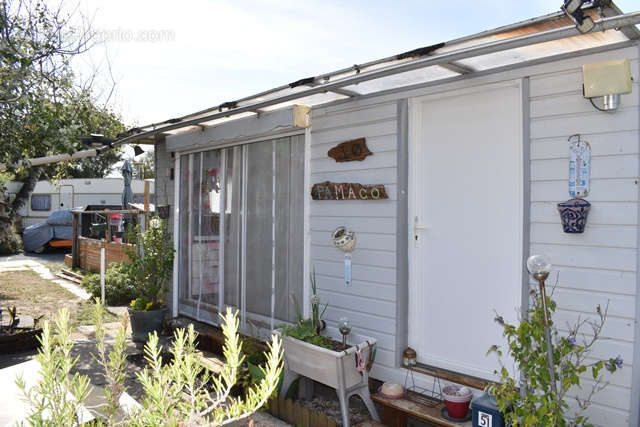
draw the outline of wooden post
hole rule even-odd
[[[105,232],[105,239],[107,243],[111,241],[111,216],[108,209],[105,209],[105,213],[106,223],[107,224]]]
[[[79,213],[75,212],[72,212],[72,268],[79,268],[79,250],[78,229],[78,217]]]

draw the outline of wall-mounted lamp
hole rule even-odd
[[[577,29],[583,34],[590,32],[595,26],[593,19],[589,16],[584,14],[582,7],[584,3],[599,3],[598,1],[582,0],[565,0],[563,5],[561,8],[575,24]]]
[[[584,97],[590,100],[593,106],[600,111],[614,111],[619,107],[620,101],[620,95],[632,92],[632,79],[629,59],[621,59],[591,64],[583,65],[583,69]],[[602,107],[597,106],[594,102],[593,98],[602,98]]]
[[[136,145],[133,147],[134,151],[134,157],[136,157],[144,153],[144,150],[138,145]]]

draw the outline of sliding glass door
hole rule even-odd
[[[277,321],[295,321],[295,311],[291,301],[294,297],[302,306],[303,272],[303,252],[304,148],[303,135],[277,139],[181,156],[180,197],[179,309],[181,313],[206,322],[218,323],[217,315],[226,305],[240,310],[244,319],[271,329]]]

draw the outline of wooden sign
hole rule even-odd
[[[360,138],[358,139],[350,140],[339,144],[328,151],[328,156],[336,160],[336,162],[361,161],[365,159],[368,156],[374,154],[367,148],[365,138]]]
[[[363,185],[356,183],[334,183],[327,181],[313,185],[311,192],[312,200],[382,200],[388,198],[384,185]]]

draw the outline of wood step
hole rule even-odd
[[[61,272],[65,274],[76,278],[82,280],[84,276],[81,274],[68,269],[63,268],[62,267]]]
[[[61,271],[61,272],[56,273],[56,276],[60,278],[80,285],[82,283],[82,279],[78,279],[77,277],[73,276],[71,276]]]

